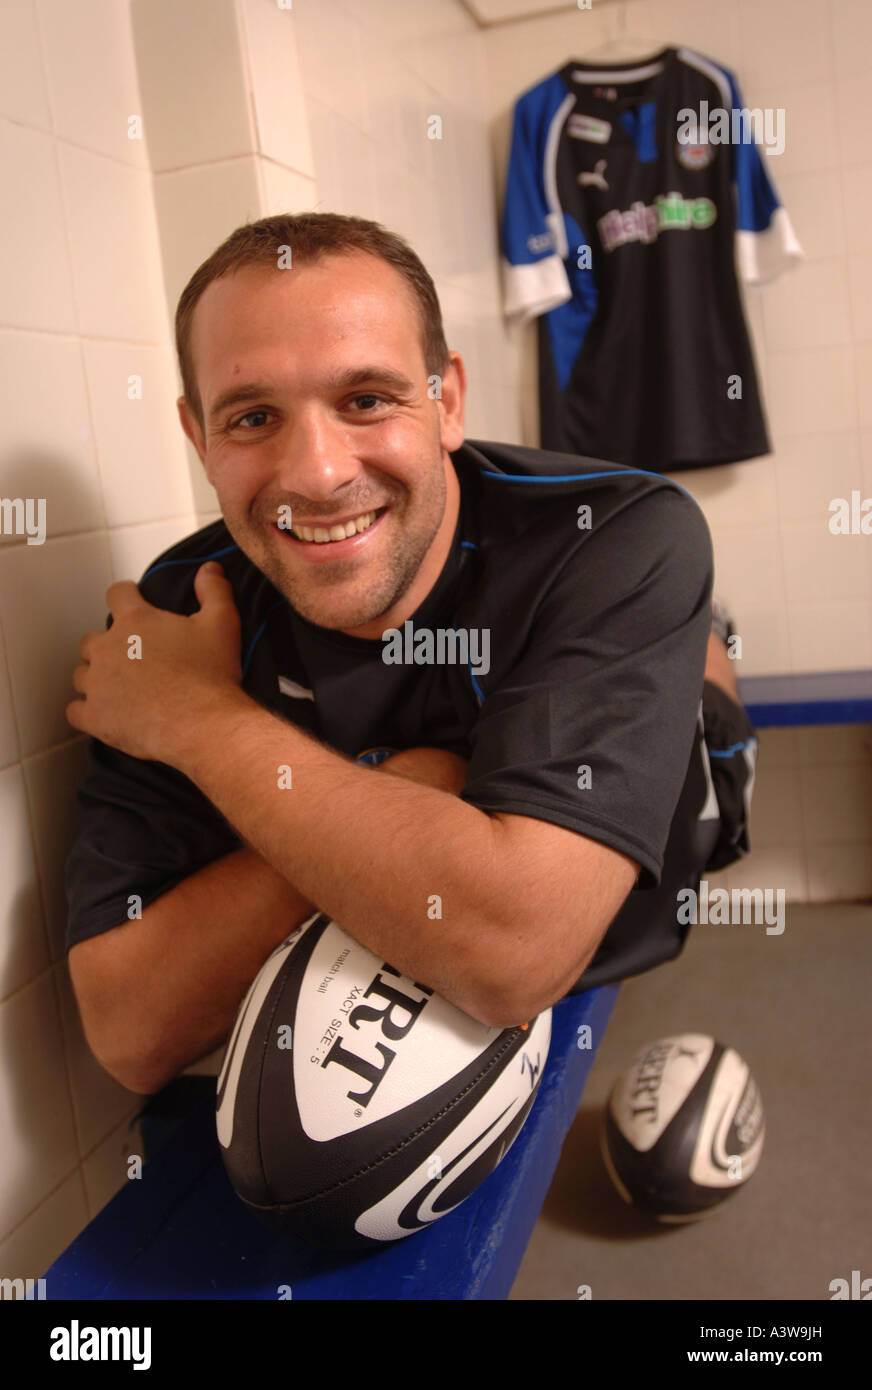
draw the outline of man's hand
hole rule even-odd
[[[422,746],[399,752],[377,766],[377,770],[390,773],[427,786],[459,795],[466,783],[467,760],[446,750]]]
[[[143,599],[136,585],[129,580],[111,585],[105,597],[114,622],[108,632],[86,632],[78,650],[83,663],[73,673],[72,686],[84,698],[72,700],[65,709],[70,726],[139,759],[163,761],[174,765],[205,716],[222,701],[246,700],[241,690],[240,621],[230,585],[216,562],[202,565],[195,576],[195,590],[201,609],[188,618],[157,608]]]

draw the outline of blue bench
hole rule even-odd
[[[144,1164],[141,1178],[127,1183],[46,1272],[47,1299],[138,1300],[160,1299],[277,1300],[283,1287],[294,1300],[502,1300],[508,1296],[557,1165],[564,1138],[573,1121],[596,1050],[604,1035],[619,988],[608,986],[563,999],[554,1009],[551,1047],[540,1090],[523,1130],[497,1170],[461,1205],[424,1232],[361,1255],[318,1250],[276,1234],[251,1215],[231,1189],[220,1158],[212,1097],[198,1104],[154,1158]],[[582,1024],[591,1026],[591,1046],[580,1047]]]
[[[738,689],[749,716],[756,728],[872,722],[872,669],[833,672],[749,677],[738,680]]]

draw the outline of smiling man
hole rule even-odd
[[[154,1091],[226,1038],[241,999],[266,956],[317,906],[384,960],[489,1025],[517,1025],[577,987],[623,977],[677,954],[685,932],[676,924],[676,888],[693,885],[722,838],[702,734],[703,675],[711,632],[711,550],[707,527],[694,501],[666,479],[594,460],[464,439],[465,370],[459,354],[447,351],[433,281],[406,243],[373,223],[326,213],[268,218],[237,230],[198,270],[180,298],[175,327],[184,389],[179,416],[217,493],[223,518],[160,556],[139,584],[117,583],[107,593],[112,626],[83,637],[68,721],[93,738],[68,873],[70,969],[89,1043],[107,1070],[135,1091]],[[487,633],[488,670],[446,658],[434,634]],[[405,661],[386,660],[386,634],[404,628],[427,639]],[[742,852],[734,830],[723,863]]]

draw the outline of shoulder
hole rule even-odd
[[[210,560],[218,561],[231,584],[237,605],[247,608],[260,597],[274,595],[272,586],[234,541],[223,520],[218,520],[183,539],[157,556],[144,573],[138,585],[144,599],[155,606],[186,615],[195,612],[199,606],[194,589],[194,578],[199,567]]]

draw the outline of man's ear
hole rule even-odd
[[[179,397],[176,402],[181,425],[184,432],[193,445],[200,459],[201,463],[205,463],[205,441],[196,417],[185,397]]]
[[[440,425],[442,446],[445,451],[450,453],[460,448],[464,440],[464,410],[467,382],[465,367],[462,357],[458,352],[452,350],[449,354],[449,362],[442,379],[442,391],[440,404]]]

